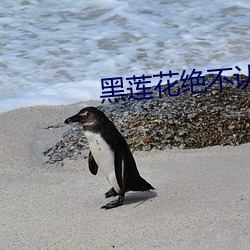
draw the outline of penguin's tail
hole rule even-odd
[[[140,176],[139,177],[136,182],[133,186],[131,191],[145,191],[154,190],[154,187],[145,180]]]

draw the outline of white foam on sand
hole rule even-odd
[[[98,1],[92,1],[78,0],[73,2],[68,0],[55,2],[50,0],[34,1],[12,1],[2,0],[0,8],[0,34],[1,38],[0,57],[0,69],[1,73],[0,88],[0,112],[34,105],[51,105],[64,104],[92,99],[101,100],[101,78],[124,77],[159,74],[160,70],[164,73],[171,71],[181,74],[184,69],[190,74],[193,69],[202,70],[204,74],[209,69],[232,67],[235,71],[226,71],[225,74],[242,73],[248,75],[248,66],[250,56],[248,46],[250,41],[249,20],[250,3],[243,1],[212,1],[208,0],[200,1],[196,0],[184,1],[118,1],[114,0]],[[243,70],[239,73],[235,68],[236,64]]]

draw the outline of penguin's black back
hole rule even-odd
[[[100,132],[103,137],[111,147],[114,152],[118,146],[122,152],[123,160],[124,160],[124,164],[123,183],[125,191],[147,191],[151,189],[154,189],[148,182],[141,177],[137,168],[136,163],[128,145],[125,139],[124,138],[111,121],[109,120],[110,123],[108,129],[104,129]]]

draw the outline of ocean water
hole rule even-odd
[[[40,105],[56,105],[67,104],[91,99],[100,100],[102,95],[101,78],[128,77],[157,74],[161,71],[166,74],[170,70],[181,74],[183,70],[190,73],[194,68],[201,71],[205,74],[208,69],[231,67],[235,70],[224,72],[228,75],[238,72],[234,66],[239,66],[242,73],[248,75],[248,64],[250,64],[250,20],[249,16],[250,8],[250,1],[216,0],[137,0],[98,0],[94,1],[84,0],[62,0],[58,1],[46,0],[1,0],[0,13],[0,113],[19,108]],[[124,89],[129,86],[125,84]]]

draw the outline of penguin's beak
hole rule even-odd
[[[64,123],[68,124],[76,122],[80,122],[81,118],[78,114],[76,115],[75,115],[66,119],[64,122]]]

